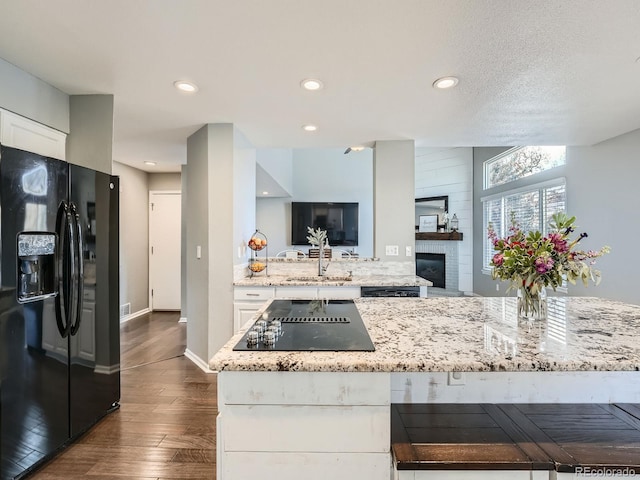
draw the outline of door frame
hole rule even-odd
[[[152,196],[160,194],[173,195],[179,194],[182,198],[182,190],[149,190],[148,203],[148,299],[149,311],[153,313],[153,298],[152,294],[151,271],[152,252],[151,231],[151,222],[152,200]],[[181,219],[181,225],[182,223],[182,217]],[[178,311],[180,311],[179,307]]]

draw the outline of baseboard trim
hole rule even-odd
[[[120,363],[113,365],[110,366],[106,365],[99,365],[97,363],[94,369],[94,372],[98,374],[105,374],[109,375],[120,371]]]
[[[180,317],[179,322],[180,323],[187,323],[187,317]]]
[[[185,357],[192,361],[193,363],[206,373],[216,373],[215,371],[210,369],[207,362],[204,361],[198,356],[187,348],[185,351]]]
[[[150,313],[152,311],[148,308],[144,308],[146,309],[143,309],[128,315],[121,318],[120,319],[120,325],[140,316]]]

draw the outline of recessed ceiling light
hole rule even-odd
[[[320,80],[316,79],[306,79],[301,82],[301,86],[305,89],[311,91],[315,91],[319,90],[323,88],[323,84]]]
[[[190,93],[194,93],[198,91],[198,87],[194,84],[187,81],[181,80],[174,82],[174,87],[183,92]]]
[[[303,125],[303,129],[308,132],[312,132],[317,131],[318,127],[316,125],[306,124],[308,125]]]
[[[457,77],[452,76],[448,76],[446,77],[442,77],[438,79],[433,82],[433,87],[435,88],[442,89],[446,89],[451,88],[457,85],[459,81]]]
[[[156,162],[150,161],[145,161],[144,163],[145,165],[154,166],[156,165]]]
[[[365,147],[363,146],[349,146],[344,152],[344,154],[347,154],[351,152],[358,152],[364,150]]]
[[[267,195],[270,193],[267,191],[263,191],[262,193],[263,195]]]

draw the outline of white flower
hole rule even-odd
[[[326,244],[327,235],[326,231],[319,228],[315,229],[315,230],[311,227],[307,227],[308,234],[307,239],[311,245],[316,245],[318,246]]]

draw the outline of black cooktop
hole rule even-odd
[[[243,336],[233,349],[238,351],[374,351],[375,349],[353,300],[273,300],[263,314]]]

